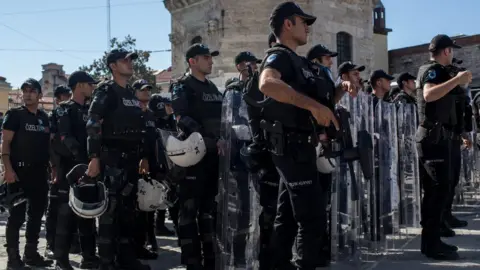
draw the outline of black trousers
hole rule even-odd
[[[215,269],[214,237],[215,229],[215,221],[214,217],[216,213],[215,197],[217,193],[218,171],[219,166],[218,161],[218,157],[216,153],[208,153],[199,163],[194,166],[187,168],[186,177],[180,181],[178,189],[179,193],[179,206],[178,235],[181,247],[181,263],[185,265],[202,265],[202,256],[206,269]]]
[[[30,246],[32,249],[36,249],[38,244],[39,235],[41,228],[41,220],[45,210],[48,199],[48,186],[47,169],[46,165],[40,166],[14,167],[14,171],[16,172],[19,181],[8,185],[9,192],[14,192],[22,189],[27,199],[27,203],[23,203],[11,209],[10,208],[6,229],[6,244],[7,248],[19,249],[19,231],[25,221],[25,215],[28,216],[25,235],[26,241],[26,246]]]
[[[444,215],[445,218],[452,218],[452,207],[455,195],[456,195],[456,188],[459,183],[460,179],[461,165],[461,159],[462,155],[461,150],[462,140],[458,139],[452,141],[451,153],[452,167],[452,183],[450,189],[450,193],[447,202]]]
[[[321,247],[322,239],[326,225],[326,210],[325,199],[321,197],[324,193],[320,182],[326,179],[318,179],[318,174],[316,166],[316,152],[315,148],[312,144],[304,143],[298,144],[290,144],[285,147],[285,154],[282,156],[272,155],[272,159],[280,175],[280,181],[277,213],[274,225],[274,232],[272,242],[275,252],[275,267],[282,270],[288,264],[291,257],[291,250],[295,241],[297,256],[295,262],[297,269],[315,269],[319,262],[319,255],[321,251]]]
[[[99,219],[98,238],[98,249],[100,260],[102,265],[113,265],[115,261],[122,266],[127,266],[133,264],[136,259],[134,248],[135,216],[136,210],[136,189],[138,178],[138,166],[140,158],[134,153],[125,153],[117,151],[110,151],[102,156],[103,169],[102,173],[104,181],[109,191],[108,197],[109,203],[107,210]]]
[[[423,229],[424,239],[430,242],[436,242],[440,241],[440,228],[444,211],[451,193],[453,180],[452,159],[452,141],[449,139],[442,139],[436,141],[428,135],[428,131],[420,126],[417,135],[417,149],[420,161],[420,179],[424,192],[422,201],[421,218],[421,224]]]
[[[45,224],[46,234],[47,248],[49,248],[53,251],[54,250],[56,230],[59,203],[58,205],[58,184],[51,184],[50,187],[48,199],[48,206],[46,212],[46,220]]]

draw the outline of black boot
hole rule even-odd
[[[56,261],[55,270],[74,270],[74,269],[71,265],[68,259],[61,259]]]
[[[126,260],[120,259],[122,260],[117,261],[118,267],[115,269],[130,270],[149,270],[151,269],[149,265],[143,264],[138,260],[134,259]]]
[[[445,220],[443,223],[442,221],[442,225],[440,229],[440,236],[443,237],[454,237],[456,235],[455,230],[454,232]]]
[[[30,270],[31,268],[27,266],[25,266],[25,264],[21,259],[18,248],[7,248],[7,250],[8,260],[6,269],[9,270]]]
[[[35,244],[26,244],[25,246],[25,250],[23,258],[23,261],[28,265],[38,267],[47,267],[52,265],[54,260],[46,259],[39,254],[37,250],[37,245]]]
[[[92,256],[94,257],[83,257],[80,264],[79,268],[82,269],[96,269],[98,268],[100,264],[100,259],[96,256]]]
[[[461,228],[469,226],[467,221],[457,219],[455,216],[451,215],[447,218],[446,217],[447,224],[448,224],[450,228]]]
[[[456,251],[448,250],[445,245],[441,241],[439,236],[434,234],[430,235],[422,231],[422,253],[427,257],[436,260],[458,260],[459,256]]]
[[[138,258],[144,260],[155,260],[158,258],[158,254],[149,250],[144,247],[139,247],[136,249],[137,257]]]

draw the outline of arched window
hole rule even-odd
[[[202,43],[203,40],[201,36],[196,36],[191,40],[190,45],[192,45],[196,43]]]
[[[337,59],[337,66],[347,61],[352,61],[352,36],[349,34],[345,32],[340,32],[336,34],[337,44],[337,50],[338,54]]]

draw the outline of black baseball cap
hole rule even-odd
[[[443,34],[435,36],[432,40],[429,46],[429,51],[432,52],[443,49],[451,47],[454,48],[461,48],[461,46],[457,45],[455,41],[450,38],[449,36]]]
[[[333,52],[331,51],[323,45],[322,44],[318,44],[310,49],[307,54],[307,59],[311,61],[312,60],[318,58],[322,56],[329,56],[334,57],[338,56],[338,53],[337,52]]]
[[[402,81],[415,80],[416,80],[416,77],[407,72],[403,73],[401,73],[398,78],[397,80],[397,84],[400,85]]]
[[[28,86],[32,88],[37,90],[40,94],[42,91],[40,83],[36,80],[32,78],[30,78],[23,82],[20,88],[21,89],[22,89],[23,91],[24,87]]]
[[[379,79],[384,78],[390,81],[394,80],[396,78],[388,74],[383,70],[379,69],[381,70],[376,70],[372,72],[370,76],[370,80],[369,80],[371,85],[373,86],[376,82]]]
[[[100,82],[96,80],[91,76],[87,73],[83,71],[75,71],[69,76],[68,81],[68,87],[72,88],[78,84],[78,83],[82,83],[97,84]]]
[[[56,87],[53,92],[54,97],[59,98],[61,95],[66,94],[71,94],[71,89],[69,87],[62,85]]]
[[[350,61],[348,61],[343,63],[338,67],[338,71],[339,75],[342,75],[351,71],[356,70],[360,72],[364,71],[365,70],[365,66],[359,66],[354,64]]]
[[[138,58],[138,54],[134,52],[129,52],[125,50],[121,49],[115,49],[111,51],[110,51],[107,56],[107,65],[114,63],[119,60],[121,59],[125,59],[129,58],[133,60],[137,59]]]
[[[246,51],[242,52],[240,52],[235,58],[235,63],[236,65],[240,64],[240,63],[245,61],[249,62],[253,62],[260,63],[262,60],[255,57],[255,55],[253,55],[253,53]]]
[[[150,88],[150,89],[154,88],[148,83],[149,82],[143,79],[142,79],[135,81],[132,85],[133,89],[136,90],[142,90],[146,88]]]
[[[271,43],[276,43],[276,35],[275,37],[274,33],[270,33],[268,37],[268,45],[271,49]]]
[[[193,58],[200,55],[209,55],[213,57],[217,56],[219,55],[219,51],[210,51],[210,49],[206,45],[199,43],[195,43],[188,48],[185,56],[188,63],[188,59]]]
[[[317,17],[305,13],[296,3],[292,2],[285,2],[276,6],[273,10],[270,16],[270,26],[273,31],[276,26],[284,22],[284,20],[292,16],[297,16],[303,18],[308,25],[312,25],[316,21]]]

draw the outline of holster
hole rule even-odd
[[[285,136],[283,126],[281,122],[275,121],[273,124],[264,120],[260,120],[260,128],[263,130],[265,138],[268,143],[268,148],[270,152],[278,156],[283,156],[285,147]]]

